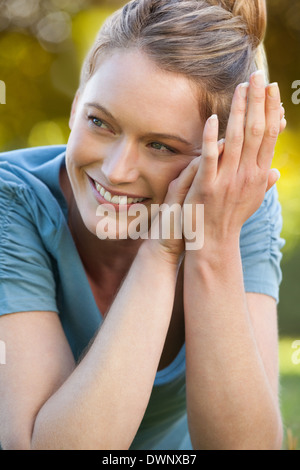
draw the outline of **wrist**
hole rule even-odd
[[[160,265],[164,265],[168,266],[176,272],[177,272],[183,258],[183,254],[176,253],[172,252],[165,247],[162,246],[158,241],[149,239],[145,241],[139,250],[139,254],[143,257],[149,258],[156,263]]]
[[[217,238],[210,236],[205,237],[203,246],[200,250],[194,251],[186,251],[185,258],[190,260],[195,263],[202,262],[206,262],[211,265],[219,268],[223,264],[227,264],[237,257],[240,258],[240,233],[235,234],[225,238]]]

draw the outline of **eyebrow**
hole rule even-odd
[[[93,107],[97,109],[107,116],[110,119],[115,121],[116,123],[116,120],[112,114],[104,107],[97,103],[89,102],[91,103],[85,103],[84,107]]]
[[[159,139],[176,141],[188,146],[193,146],[193,144],[189,142],[180,136],[176,135],[152,132],[147,134],[147,137],[155,138]],[[103,106],[98,103],[91,102],[89,103],[85,103],[84,107],[93,107],[97,109],[103,113],[106,117],[116,122],[117,124],[117,121],[113,115]]]
[[[152,138],[156,138],[166,140],[170,140],[177,141],[184,144],[188,146],[192,146],[192,143],[189,142],[181,137],[177,135],[168,134],[158,133],[150,133],[146,135]]]

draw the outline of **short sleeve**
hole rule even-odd
[[[282,279],[281,263],[282,255],[281,250],[285,244],[285,240],[280,237],[283,223],[280,203],[278,199],[278,194],[276,185],[267,192],[262,205],[248,220],[242,228],[240,240],[240,247],[242,260],[245,291],[269,295],[279,302],[279,289]]]
[[[35,224],[31,209],[26,203],[24,195],[25,188],[0,184],[0,315],[26,311],[58,311],[56,301],[56,285],[53,273],[53,264],[50,256],[45,247]]]

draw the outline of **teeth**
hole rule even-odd
[[[110,193],[109,192],[105,192],[104,197],[105,200],[109,202],[111,202],[112,197]]]
[[[119,204],[122,205],[127,205],[128,203],[127,196],[121,196],[123,197],[119,197]]]
[[[99,183],[95,181],[95,186],[97,190],[106,201],[115,204],[123,205],[139,203],[145,200],[143,199],[145,198],[132,198],[125,196],[116,196],[118,195],[113,196],[110,192],[106,191]]]

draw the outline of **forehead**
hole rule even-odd
[[[118,51],[102,61],[94,74],[85,86],[82,102],[97,102],[107,108],[115,117],[138,121],[144,124],[155,121],[156,126],[163,125],[165,130],[167,122],[170,127],[179,125],[183,128],[190,127],[194,124],[199,132],[200,120],[198,93],[195,86],[188,78],[178,74],[164,71],[157,67],[155,63],[142,52],[133,50],[134,51]]]

